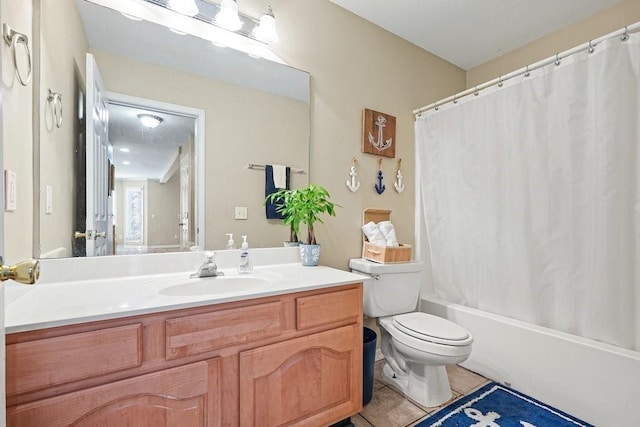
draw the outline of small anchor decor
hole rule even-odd
[[[385,191],[386,187],[383,183],[383,178],[384,180],[383,173],[381,167],[382,159],[379,159],[379,165],[378,169],[377,176],[378,183],[374,185],[376,192],[380,195]]]
[[[362,152],[391,158],[395,157],[395,142],[396,118],[388,114],[374,111],[366,108],[363,115],[363,129]]]
[[[394,183],[395,190],[399,193],[400,193],[404,192],[405,186],[403,182],[403,176],[401,170],[401,165],[402,159],[398,159],[398,168],[396,176],[396,180]]]
[[[355,157],[354,157],[352,161],[352,165],[350,168],[350,173],[349,171],[350,179],[346,183],[347,186],[351,192],[355,192],[359,190],[360,184],[359,180],[357,183],[356,178],[358,174],[356,170],[357,161]]]

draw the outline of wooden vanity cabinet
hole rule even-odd
[[[130,425],[153,426],[316,426],[329,425],[359,412],[362,406],[362,283],[337,287],[89,323],[7,335],[7,420],[9,426],[117,426]]]

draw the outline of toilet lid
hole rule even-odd
[[[413,312],[400,315],[394,316],[392,324],[405,333],[416,338],[440,344],[455,345],[466,345],[471,338],[470,334],[465,329],[454,323],[446,319],[432,315],[420,312]]]

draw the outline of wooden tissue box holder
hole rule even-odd
[[[384,263],[405,263],[411,261],[412,251],[412,246],[400,243],[400,246],[381,246],[370,243],[363,232],[363,242],[362,257],[373,262]],[[363,225],[372,221],[377,224],[382,221],[386,221],[390,220],[391,210],[368,208],[363,211]]]

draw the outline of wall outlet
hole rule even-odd
[[[248,212],[247,207],[235,207],[235,219],[238,220],[247,220],[248,218]]]

